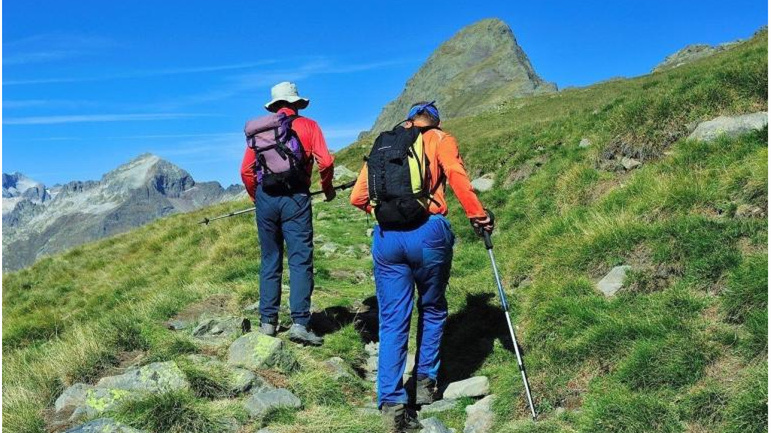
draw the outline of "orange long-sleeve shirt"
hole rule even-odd
[[[456,140],[449,134],[438,129],[432,129],[423,134],[424,149],[430,165],[431,181],[430,185],[433,187],[439,185],[433,195],[434,201],[430,203],[429,213],[446,215],[448,210],[445,196],[444,185],[439,183],[443,178],[447,180],[461,204],[468,218],[484,218],[486,214],[472,187],[459,152]],[[368,176],[366,163],[359,174],[356,184],[353,188],[350,199],[351,204],[369,213],[372,211],[369,201],[367,180]]]
[[[307,169],[310,178],[314,159],[318,165],[322,190],[327,191],[331,190],[334,171],[334,157],[330,154],[321,130],[316,122],[306,117],[299,117],[292,122],[292,129],[297,135],[306,153],[308,162]],[[256,156],[254,151],[247,146],[241,165],[241,177],[247,191],[253,202],[256,188]],[[295,116],[295,111],[289,108],[282,108],[277,112]]]

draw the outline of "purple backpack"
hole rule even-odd
[[[255,152],[257,182],[262,185],[264,191],[270,194],[290,194],[308,187],[308,178],[305,152],[297,135],[291,128],[292,123],[298,116],[288,116],[283,113],[276,113],[248,121],[245,126],[246,144]]]

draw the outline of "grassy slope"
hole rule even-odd
[[[447,122],[445,127],[457,137],[471,173],[494,173],[499,187],[481,196],[484,203],[496,211],[500,222],[494,240],[523,345],[541,421],[534,426],[527,418],[514,356],[506,349],[505,326],[495,298],[486,254],[453,200],[452,220],[459,238],[448,296],[451,310],[444,350],[445,379],[451,380],[471,374],[488,374],[497,398],[498,432],[615,432],[765,432],[767,413],[767,132],[706,144],[683,140],[688,123],[727,114],[767,110],[767,34],[763,35],[721,54],[666,72],[511,102],[495,113]],[[125,350],[146,350],[146,360],[173,359],[183,353],[200,350],[185,337],[165,331],[160,322],[190,303],[214,293],[234,293],[233,311],[256,299],[259,255],[253,222],[249,217],[236,217],[204,227],[194,224],[202,217],[241,208],[247,203],[231,203],[191,214],[170,217],[124,235],[80,247],[3,278],[3,426],[14,432],[42,431],[41,412],[67,383],[92,380]],[[268,420],[277,431],[365,431],[377,418],[359,416],[352,408],[371,385],[360,381],[336,386],[315,368],[319,361],[336,354],[353,363],[363,361],[362,346],[352,324],[328,336],[326,346],[302,353],[303,372],[288,377],[289,386],[305,400],[302,414],[280,413]],[[373,294],[372,281],[356,282],[349,271],[371,269],[370,259],[359,247],[366,244],[367,221],[342,200],[315,206],[316,233],[355,252],[317,258],[317,289],[313,302],[320,307],[347,305]],[[126,420],[163,419],[162,408],[179,402],[193,426],[202,430],[221,411],[239,412],[228,405],[185,394],[136,405],[121,417]],[[636,265],[626,290],[607,300],[592,285],[615,264]],[[640,169],[627,173],[606,170],[605,150],[622,151],[646,161]],[[367,144],[358,142],[338,155],[338,161],[357,169]],[[441,418],[462,430],[463,411],[461,406]],[[763,208],[763,218],[740,217],[747,205]],[[595,143],[587,150],[576,146],[583,136]]]

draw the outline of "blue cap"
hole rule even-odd
[[[436,101],[435,100],[430,102],[412,107],[408,113],[407,120],[412,120],[416,116],[424,112],[427,112],[437,119],[440,119],[439,112],[438,108],[434,105]]]

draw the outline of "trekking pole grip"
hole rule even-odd
[[[490,232],[489,232],[485,230],[483,232],[483,236],[486,249],[491,250],[493,247],[491,236]]]

